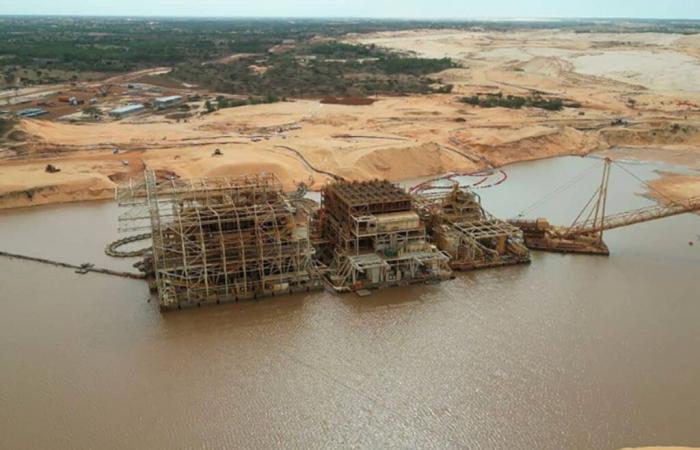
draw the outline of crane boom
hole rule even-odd
[[[602,222],[596,219],[591,219],[562,230],[558,233],[563,237],[571,237],[602,232],[603,231],[677,215],[696,211],[700,211],[700,196],[692,198],[681,203],[676,203],[668,205],[656,205],[606,216]]]
[[[700,196],[691,198],[680,202],[675,201],[668,204],[660,204],[614,214],[606,215],[607,193],[612,161],[606,157],[603,171],[603,175],[600,185],[588,202],[583,208],[570,226],[553,226],[545,219],[529,220],[515,219],[508,222],[524,231],[525,246],[531,249],[569,253],[582,253],[608,255],[609,251],[607,246],[603,240],[604,231],[686,213],[700,211]]]

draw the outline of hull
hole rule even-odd
[[[577,239],[541,238],[528,238],[526,235],[525,244],[529,249],[534,250],[562,253],[570,253],[609,256],[610,252],[607,246],[604,242],[600,241],[593,242],[587,239]]]

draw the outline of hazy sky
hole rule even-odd
[[[0,14],[116,15],[165,16],[253,16],[296,17],[390,17],[413,18],[474,18],[497,17],[525,18],[540,17],[620,17],[700,19],[700,0],[380,0],[176,0],[0,0]]]

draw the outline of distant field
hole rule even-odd
[[[409,52],[399,53],[368,46],[339,44],[334,40],[358,33],[423,29],[444,29],[508,31],[563,28],[577,33],[626,31],[666,33],[700,33],[700,23],[692,21],[614,20],[523,22],[472,21],[466,22],[360,20],[269,20],[155,19],[23,17],[2,17],[0,21],[0,56],[1,64],[0,89],[70,81],[88,81],[143,68],[166,66],[175,68],[171,76],[160,78],[160,83],[191,83],[222,92],[245,95],[305,96],[390,94],[449,92],[450,87],[431,75],[455,65],[453,61],[440,58],[417,57]]]

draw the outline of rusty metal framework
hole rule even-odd
[[[426,281],[436,281],[449,278],[452,274],[448,264],[449,257],[428,242],[425,226],[414,209],[412,196],[396,185],[384,180],[374,180],[363,182],[336,181],[325,186],[322,192],[321,206],[316,225],[321,237],[321,256],[331,269],[328,277],[335,289],[341,291],[380,287]]]
[[[491,267],[526,263],[530,262],[529,252],[523,241],[523,234],[519,229],[490,215],[482,206],[478,195],[466,188],[462,188],[455,184],[449,192],[423,192],[417,197],[421,214],[426,222],[430,224],[431,234],[440,249],[451,256],[450,265],[454,270],[470,270]]]
[[[272,174],[186,181],[172,179],[158,180],[155,172],[146,170],[144,179],[138,182],[131,181],[117,189],[117,198],[121,205],[132,208],[119,217],[121,231],[151,229],[153,245],[151,257],[153,282],[158,293],[160,306],[164,309],[222,301],[257,297],[320,288],[322,284],[313,260],[314,252],[308,237],[308,223],[305,218],[296,217],[294,208],[284,194],[279,180]]]

